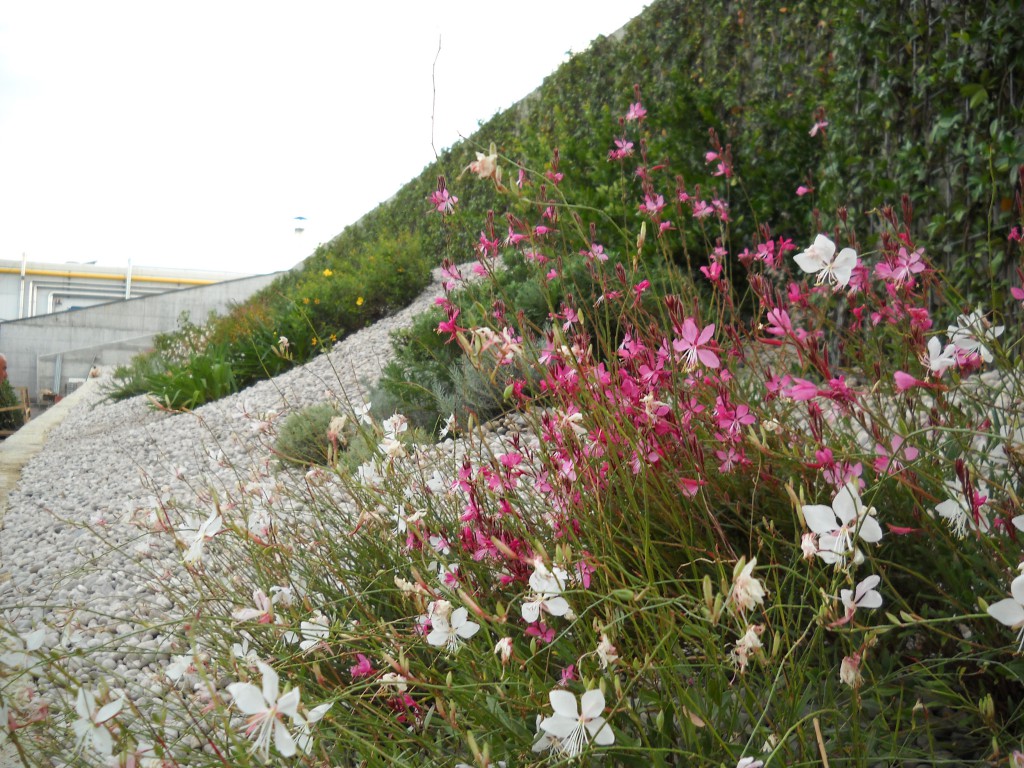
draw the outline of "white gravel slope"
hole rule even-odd
[[[253,420],[245,415],[275,411],[281,415],[327,399],[327,391],[361,404],[390,354],[389,334],[429,307],[442,292],[437,271],[434,283],[406,309],[348,337],[331,351],[304,366],[190,413],[174,414],[154,410],[143,397],[117,403],[102,402],[96,389],[87,395],[49,435],[43,448],[24,468],[19,486],[11,493],[0,537],[0,561],[11,579],[0,585],[0,618],[23,635],[45,623],[48,629],[44,647],[90,650],[72,663],[80,679],[97,683],[99,676],[113,672],[136,702],[160,691],[155,681],[169,658],[170,643],[158,628],[170,606],[154,584],[181,570],[181,554],[166,543],[148,547],[148,537],[129,521],[131,511],[153,505],[154,494],[186,500],[194,489],[235,486],[246,468],[271,459],[253,430]],[[146,558],[133,556],[140,544],[148,548]]]

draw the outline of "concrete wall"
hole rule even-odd
[[[243,301],[274,280],[276,273],[227,281],[212,285],[171,291],[157,295],[112,302],[90,307],[0,323],[0,351],[7,356],[9,377],[13,386],[28,386],[32,400],[37,400],[40,389],[50,389],[62,395],[68,379],[85,378],[93,364],[116,365],[127,363],[138,352],[147,348],[154,334],[176,330],[180,314],[186,310],[195,322],[204,321],[210,311],[225,312],[230,303]]]

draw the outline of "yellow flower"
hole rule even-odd
[[[308,297],[304,297],[303,299],[303,303],[307,305],[309,304],[310,300]]]
[[[318,341],[319,340],[315,337],[313,337],[311,343],[311,345],[315,347],[317,345]]]
[[[331,334],[330,337],[329,336],[331,342],[336,342],[337,340],[337,338],[335,334]]]
[[[324,269],[322,273],[324,277],[330,277],[334,274],[333,273],[331,269],[327,268],[328,269]]]
[[[314,300],[314,304],[317,305],[321,304],[320,303],[319,297]]]
[[[364,298],[361,296],[359,296],[356,301],[356,306],[361,306],[364,302]]]

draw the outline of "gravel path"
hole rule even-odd
[[[267,473],[246,471],[266,467],[271,458],[258,433],[259,417],[273,410],[280,415],[328,399],[328,392],[361,404],[390,354],[389,334],[429,307],[442,292],[437,271],[434,283],[406,309],[348,337],[330,352],[301,367],[190,413],[175,414],[154,410],[143,397],[116,403],[103,402],[97,386],[85,394],[62,422],[50,432],[42,450],[24,467],[18,487],[11,494],[0,537],[0,562],[9,578],[0,587],[0,618],[22,635],[46,625],[45,647],[89,651],[70,661],[72,671],[82,680],[96,684],[100,677],[123,679],[126,692],[138,704],[161,691],[158,682],[174,649],[159,627],[172,621],[170,601],[161,594],[160,583],[182,572],[181,555],[165,537],[149,536],[135,523],[166,499],[196,499],[195,509],[210,508],[201,488],[237,486]]]

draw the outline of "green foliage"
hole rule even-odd
[[[104,394],[111,400],[120,400],[148,393],[160,406],[173,410],[190,410],[238,391],[239,387],[229,358],[230,349],[219,345],[210,345],[202,352],[191,356],[183,363],[172,358],[178,356],[155,350],[135,357],[128,366],[119,366]]]

